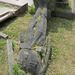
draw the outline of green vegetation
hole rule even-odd
[[[35,12],[34,6],[32,5],[29,9],[30,14],[34,14]]]
[[[25,71],[21,70],[20,71],[19,65],[15,64],[14,63],[12,70],[13,68],[14,75],[25,75]]]
[[[12,44],[13,50],[15,46],[15,42],[12,38]]]

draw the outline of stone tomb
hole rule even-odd
[[[18,6],[20,7],[27,3],[28,3],[29,7],[30,6],[33,4],[33,0],[0,0],[0,2],[5,3],[6,3]]]
[[[3,3],[13,5],[13,7],[16,6],[16,8],[14,8],[7,6],[9,7],[4,6],[0,6],[0,22],[2,22],[7,19],[11,17],[18,16],[20,14],[22,14],[28,10],[28,6],[27,2],[22,2],[25,0],[20,1],[22,0],[0,0],[0,3]]]
[[[14,9],[6,7],[0,7],[0,22],[1,22],[7,19],[8,18],[12,17],[13,16],[15,11],[17,10],[15,9]]]

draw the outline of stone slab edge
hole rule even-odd
[[[9,71],[9,75],[13,75],[12,65],[14,64],[13,52],[11,39],[8,39],[7,42],[7,49],[8,59]]]

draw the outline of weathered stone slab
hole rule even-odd
[[[6,7],[0,7],[0,22],[1,22],[7,19],[8,18],[12,17],[17,9],[14,9]]]
[[[56,2],[56,6],[61,7],[66,7],[70,4],[67,2]]]
[[[7,41],[7,49],[8,55],[8,59],[9,71],[9,75],[13,75],[12,68],[12,66],[14,63],[13,53],[11,40],[9,38]]]
[[[5,33],[0,32],[0,37],[2,37],[6,39],[8,38],[8,35],[4,34]]]
[[[13,12],[17,10],[15,9],[14,9],[6,7],[0,7],[0,17],[5,14],[9,12]]]
[[[5,3],[6,3],[17,6],[21,7],[22,6],[28,3],[29,7],[30,6],[33,4],[33,0],[0,0],[0,2]]]
[[[53,13],[52,11],[52,16],[57,17],[68,19],[73,20],[74,18],[74,13],[73,13],[70,11],[54,11]]]

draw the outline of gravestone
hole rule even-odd
[[[24,34],[25,34],[22,30],[22,32],[20,32],[19,40],[20,38],[20,50],[18,55],[18,59],[17,60],[23,70],[24,69],[26,71],[27,71],[33,74],[33,75],[38,74],[44,73],[46,70],[48,64],[48,60],[50,55],[51,47],[51,41],[46,37],[47,21],[47,17],[51,17],[51,13],[54,9],[55,4],[55,0],[34,0],[35,8],[36,8],[36,12],[34,16],[29,23],[26,33],[26,35],[25,40],[24,38]]]
[[[48,62],[51,50],[51,42],[46,35],[47,23],[48,19],[46,18],[50,18],[53,11],[54,11],[55,3],[56,5],[56,0],[32,0],[34,1],[35,9],[36,11],[34,16],[29,23],[26,33],[26,36],[24,40],[24,36],[25,32],[21,31],[23,32],[20,32],[19,41],[20,39],[20,50],[18,55],[18,59],[17,60],[20,65],[22,69],[33,74],[33,75],[40,74],[45,72],[48,65]],[[72,13],[68,12],[68,15],[67,12],[59,11],[61,12],[56,12],[56,16],[62,17],[64,16],[61,16],[62,14],[67,17],[68,17],[69,14],[71,17]]]

